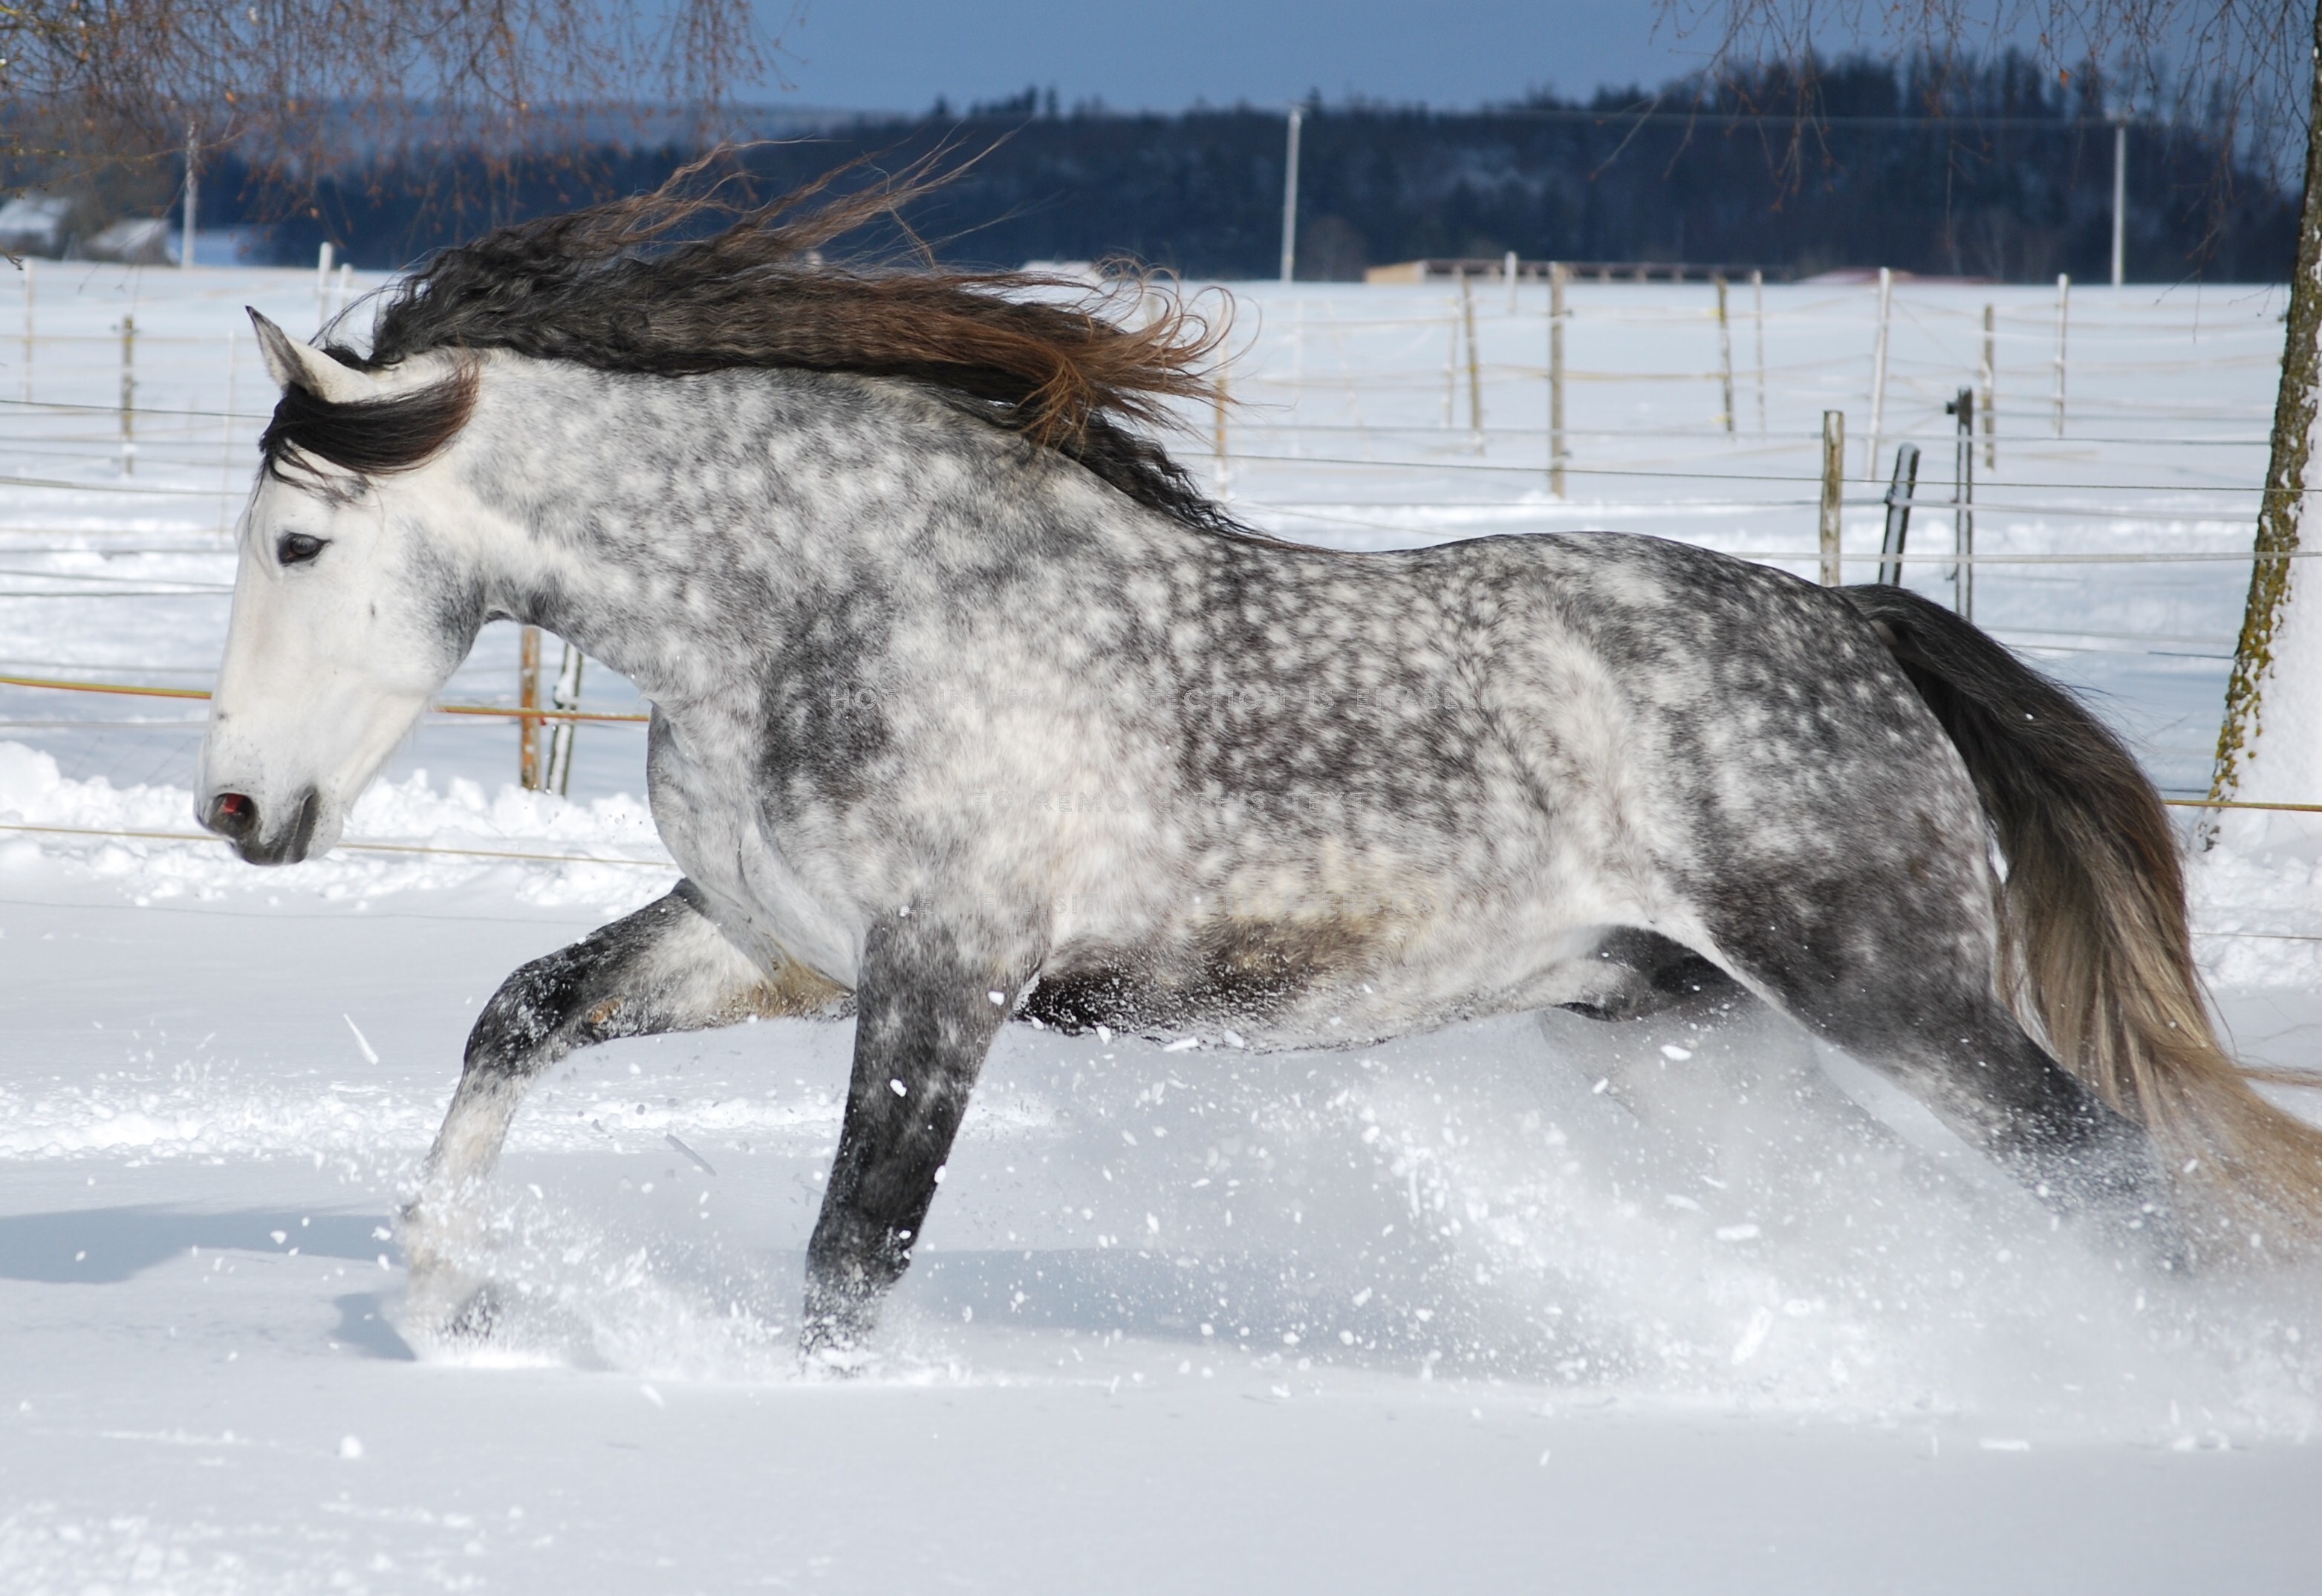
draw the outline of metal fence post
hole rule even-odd
[[[1956,418],[1955,443],[1954,520],[1955,543],[1954,608],[1963,619],[1973,619],[1974,523],[1972,506],[1974,457],[1974,393],[1971,388],[1961,388],[1945,410]]]
[[[1303,109],[1295,105],[1287,108],[1285,164],[1278,280],[1286,285],[1294,280],[1301,135]]]
[[[579,708],[583,661],[581,651],[571,643],[565,643],[552,700],[554,708],[562,713],[550,733],[544,787],[561,796],[569,796],[572,756],[577,723],[571,716]]]
[[[1886,518],[1882,539],[1879,581],[1884,585],[1901,586],[1903,562],[1921,452],[1915,445],[1907,442],[1898,446],[1893,477],[1885,497]]]

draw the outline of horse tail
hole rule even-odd
[[[2001,966],[2010,1004],[2064,1064],[2115,1108],[2146,1126],[2175,1172],[2189,1229],[2235,1249],[2274,1243],[2322,1243],[2322,1133],[2265,1100],[2218,1039],[2192,955],[2178,839],[2157,794],[2123,743],[2065,691],[1951,611],[1892,586],[1857,586],[1842,593],[1875,627],[1966,763],[2007,865],[2000,896]]]

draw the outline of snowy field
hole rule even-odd
[[[397,1325],[403,1279],[389,1218],[434,1129],[473,1011],[510,969],[661,893],[672,878],[643,807],[640,729],[585,725],[569,799],[517,792],[506,721],[431,716],[354,816],[352,850],[264,873],[187,834],[199,702],[0,685],[0,1591],[2314,1591],[2322,1572],[2322,1272],[2281,1268],[2162,1281],[2094,1253],[1863,1070],[1778,1026],[1600,1027],[1567,1015],[1476,1025],[1363,1053],[1256,1056],[1011,1031],[999,1043],[870,1377],[804,1382],[791,1355],[803,1248],[837,1125],[850,1032],[790,1023],[603,1046],[562,1067],[520,1117],[495,1201],[512,1329],[488,1356],[416,1353]],[[1345,548],[1384,548],[1488,532],[1608,529],[1683,538],[1813,573],[1821,413],[1847,415],[1847,577],[1871,577],[1895,443],[1924,450],[1907,580],[1952,597],[1951,396],[1977,377],[1991,305],[1997,427],[1977,449],[1975,615],[2119,725],[2171,795],[2203,789],[2243,592],[2284,303],[2278,288],[2073,288],[2058,435],[2054,291],[1905,283],[1896,287],[1876,468],[1870,460],[1876,287],[1734,286],[1722,352],[1711,287],[1575,284],[1568,334],[1568,497],[1549,490],[1546,290],[1477,288],[1238,286],[1230,415],[1190,415],[1182,455],[1254,525]],[[221,650],[236,513],[270,398],[239,306],[315,326],[312,273],[41,266],[0,295],[0,675],[199,689]],[[2199,949],[2244,1054],[2300,1068],[2322,1058],[2321,846],[2297,816],[2246,815],[2195,868]],[[496,627],[444,700],[512,703],[515,634]],[[588,707],[634,713],[625,683],[594,672]],[[123,440],[123,317],[135,412]]]

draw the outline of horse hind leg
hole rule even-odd
[[[466,1044],[462,1076],[427,1160],[418,1192],[401,1212],[400,1226],[416,1321],[459,1335],[488,1334],[498,1309],[488,1288],[469,1277],[461,1261],[474,1252],[477,1199],[530,1086],[553,1065],[577,1050],[612,1039],[724,1026],[754,1017],[843,1013],[846,993],[795,965],[771,975],[736,946],[704,912],[691,883],[681,881],[666,896],[567,947],[522,966],[505,980],[479,1017]]]
[[[1815,896],[1822,912],[1769,920],[1765,897],[1746,926],[1732,927],[1719,942],[1721,955],[1736,974],[1782,1010],[1916,1097],[1946,1125],[2061,1213],[2084,1215],[2139,1253],[2173,1267],[2184,1254],[2167,1177],[2147,1132],[2107,1106],[2032,1037],[1997,995],[1995,938],[1961,898],[1936,892],[1879,891],[1857,882],[1858,892],[1830,889]]]

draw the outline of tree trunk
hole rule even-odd
[[[2322,613],[2307,613],[2295,623],[2290,601],[2306,562],[2289,557],[2299,549],[2318,407],[2322,409],[2322,0],[2317,0],[2303,205],[2265,489],[2260,507],[2254,563],[2221,728],[2210,797],[2217,799],[2286,803],[2322,803]],[[2322,597],[2313,597],[2299,611],[2322,612]]]

